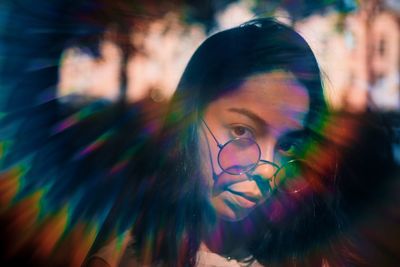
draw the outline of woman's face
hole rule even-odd
[[[261,160],[273,162],[279,165],[293,157],[297,147],[300,143],[304,128],[305,118],[309,110],[309,97],[306,89],[296,79],[291,73],[280,71],[276,71],[251,76],[242,83],[239,88],[210,103],[206,108],[203,118],[220,144],[224,144],[234,138],[253,138],[258,144],[261,151]],[[238,175],[232,175],[223,171],[218,163],[218,154],[220,149],[205,125],[202,121],[199,128],[200,160],[201,172],[209,187],[210,201],[217,215],[224,220],[239,221],[246,217],[255,207],[269,198],[270,194],[268,187],[274,188],[274,184],[270,179],[277,169],[269,164],[260,164],[250,172]]]

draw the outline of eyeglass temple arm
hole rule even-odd
[[[202,119],[201,120],[204,124],[212,136],[216,143],[219,148],[222,148],[223,145],[220,144],[215,136],[210,129],[206,122]]]

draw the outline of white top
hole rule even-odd
[[[146,267],[138,263],[133,255],[134,253],[129,251],[128,244],[132,241],[129,233],[125,232],[120,238],[116,238],[106,246],[102,247],[99,251],[90,257],[90,259],[96,258],[100,259],[106,263],[111,267],[132,267],[141,266]],[[228,259],[217,254],[211,252],[200,250],[197,254],[197,262],[196,267],[263,267],[255,260],[251,260],[251,256],[243,261],[238,261],[234,259]]]

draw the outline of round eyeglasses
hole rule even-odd
[[[280,166],[273,162],[261,159],[261,149],[257,142],[251,138],[235,138],[230,140],[224,144],[221,144],[217,139],[205,121],[203,119],[202,121],[210,133],[219,148],[218,159],[218,163],[221,169],[228,174],[235,175],[250,174],[250,177],[255,177],[250,173],[259,166],[265,164],[270,165],[273,169],[271,177],[262,177],[263,180],[272,180],[276,188],[280,191],[295,193],[302,191],[307,185],[304,176],[305,173],[309,167],[303,159],[291,159]]]

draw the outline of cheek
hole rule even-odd
[[[206,137],[203,133],[199,133],[198,151],[199,155],[199,162],[200,172],[203,180],[207,186],[211,189],[213,185],[213,167],[214,169],[213,162],[213,158],[215,158],[214,151],[212,151]]]

